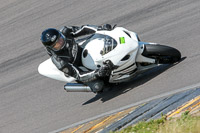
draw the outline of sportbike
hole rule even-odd
[[[104,30],[98,31],[94,34],[86,38],[82,39],[76,40],[78,44],[83,48],[82,57],[82,63],[86,69],[93,70],[97,69],[103,65],[106,61],[112,62],[113,66],[113,69],[110,75],[105,82],[108,84],[117,83],[121,83],[129,80],[140,74],[157,66],[161,64],[172,64],[179,61],[181,58],[181,53],[175,48],[155,43],[145,42],[140,41],[139,37],[138,37],[137,33],[133,32],[121,27],[115,27],[110,31]],[[76,83],[76,79],[72,77],[66,77],[63,72],[58,70],[52,62],[50,58],[39,65],[38,70],[41,75],[58,80],[63,81],[67,83],[64,87],[66,91],[71,92],[90,92],[92,91],[90,87],[84,84]]]

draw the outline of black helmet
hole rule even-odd
[[[45,47],[49,48],[55,51],[57,51],[63,48],[65,44],[65,38],[63,34],[62,36],[62,32],[61,34],[57,29],[51,28],[49,28],[42,32],[41,38],[41,42],[43,43]]]

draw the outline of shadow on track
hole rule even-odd
[[[121,83],[117,85],[112,85],[109,90],[106,91],[102,93],[96,95],[91,99],[82,104],[82,105],[86,105],[94,102],[100,100],[103,102],[109,101],[109,100],[122,94],[126,93],[131,90],[149,81],[155,77],[161,74],[165,71],[174,66],[178,64],[187,58],[185,57],[183,57],[178,63],[172,64],[167,64],[158,66],[144,73],[139,75],[131,80],[127,82]]]

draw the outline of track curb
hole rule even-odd
[[[68,132],[72,133],[85,132],[85,133],[96,132],[105,133],[111,131],[115,131],[128,126],[136,123],[139,121],[144,120],[148,121],[152,119],[160,118],[163,114],[167,114],[169,118],[170,117],[172,116],[169,116],[176,111],[176,115],[179,108],[179,110],[183,107],[188,109],[192,112],[199,111],[200,105],[200,84],[190,86],[186,87],[154,97],[129,105],[126,106],[119,109],[108,112],[92,118],[74,124],[57,130],[52,132],[53,133],[57,132],[62,133],[68,133]],[[182,111],[186,111],[183,108]],[[181,114],[181,111],[178,112]],[[190,103],[192,104],[187,104]]]

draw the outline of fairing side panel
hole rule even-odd
[[[51,60],[51,59],[52,58],[48,59],[40,64],[38,68],[38,72],[42,75],[53,79],[65,82],[71,82],[75,81],[75,78],[71,77],[66,77],[62,71],[58,70],[56,66],[55,66]]]

